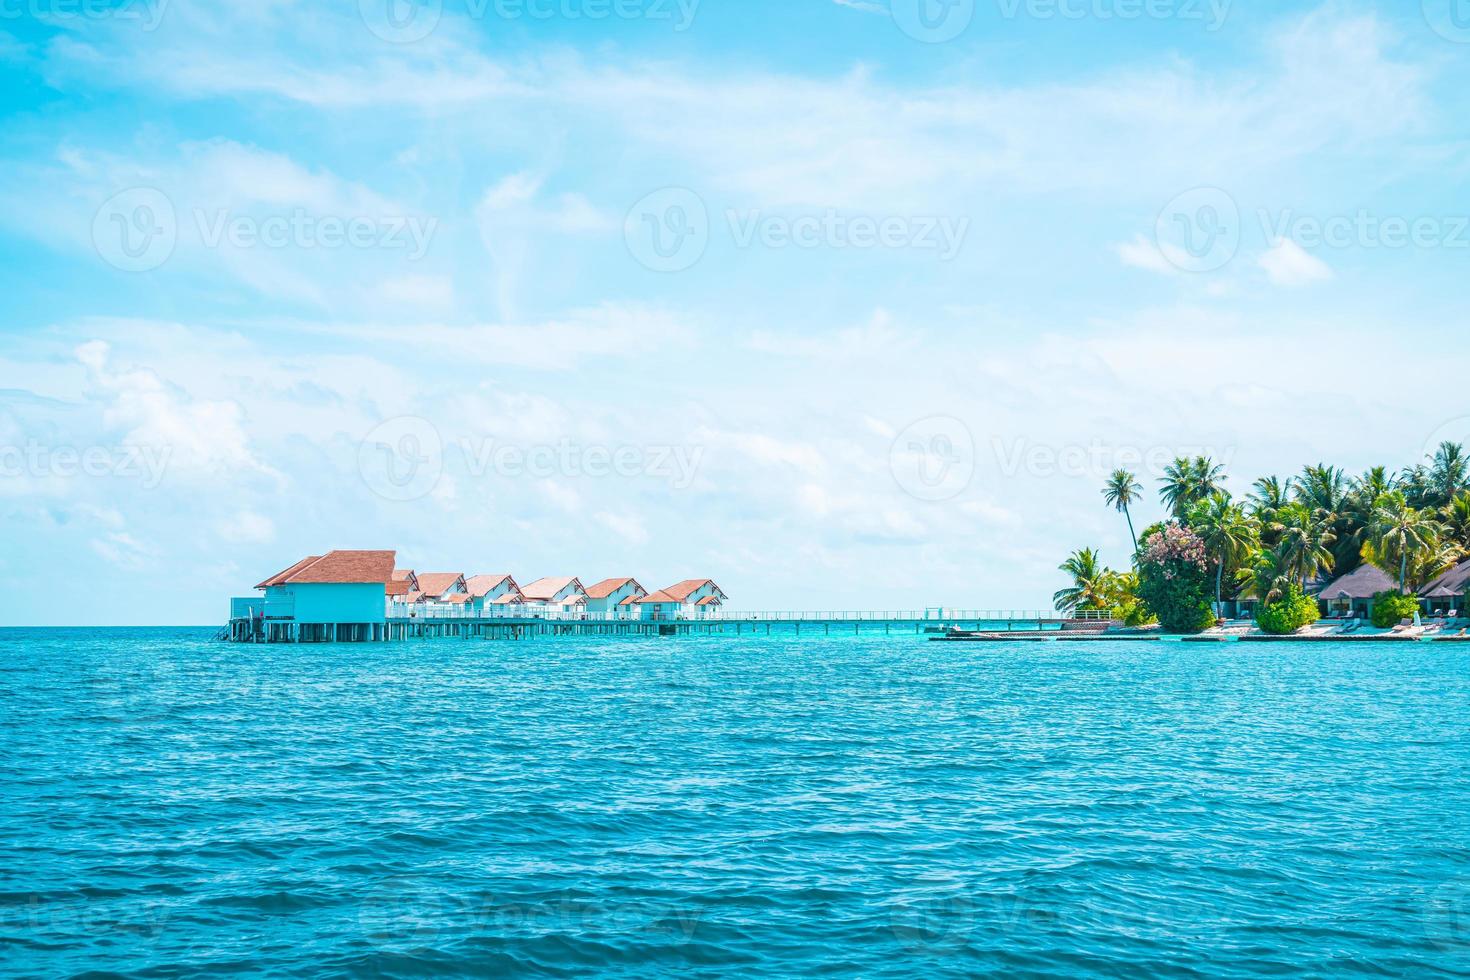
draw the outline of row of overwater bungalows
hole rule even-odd
[[[395,551],[333,551],[323,556],[309,556],[256,585],[262,597],[232,600],[232,619],[255,618],[303,623],[375,623],[390,619],[534,619],[667,622],[715,618],[727,597],[711,579],[688,579],[651,593],[632,576],[612,576],[585,587],[578,577],[545,577],[521,585],[508,573],[425,572],[397,567]]]

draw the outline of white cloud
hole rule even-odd
[[[1271,282],[1277,285],[1290,287],[1308,285],[1333,279],[1333,272],[1326,263],[1308,253],[1292,239],[1280,238],[1258,258],[1258,264],[1266,273]]]
[[[634,516],[626,514],[616,514],[605,511],[595,514],[595,519],[621,538],[634,545],[642,545],[647,543],[649,539],[649,534],[643,522]]]
[[[1140,233],[1131,242],[1114,244],[1113,248],[1118,257],[1125,265],[1167,275],[1177,275],[1181,267],[1170,260],[1163,249],[1178,248],[1165,242],[1162,246]]]
[[[218,535],[227,542],[238,544],[260,544],[272,542],[276,536],[275,524],[268,517],[249,511],[240,511],[218,522],[216,528]]]

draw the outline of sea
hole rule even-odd
[[[659,976],[1062,977],[1470,976],[1470,646],[1459,644],[942,643],[910,634],[418,640],[344,645],[227,645],[206,629],[0,629],[0,977]]]

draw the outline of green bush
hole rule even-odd
[[[1211,603],[1213,584],[1207,570],[1208,564],[1203,543],[1193,531],[1172,522],[1147,537],[1140,550],[1138,596],[1157,617],[1164,631],[1173,634],[1199,633],[1213,625],[1216,618]]]
[[[1257,623],[1266,634],[1283,635],[1294,633],[1319,619],[1319,608],[1316,600],[1304,594],[1298,586],[1292,584],[1281,598],[1273,602],[1260,605],[1257,612]]]
[[[1373,625],[1378,628],[1388,628],[1396,625],[1401,621],[1412,617],[1419,608],[1418,601],[1415,597],[1395,591],[1378,593],[1374,598],[1371,617]]]

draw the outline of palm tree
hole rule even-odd
[[[1223,488],[1224,467],[1203,456],[1199,456],[1191,460],[1184,457],[1177,458],[1165,470],[1165,475],[1161,482],[1160,498],[1174,518],[1181,518],[1196,504],[1208,498]]]
[[[1450,542],[1463,551],[1470,551],[1470,491],[1462,491],[1444,508],[1443,521],[1445,533]]]
[[[1253,566],[1249,569],[1242,569],[1242,578],[1246,579],[1245,584],[1250,594],[1262,603],[1269,603],[1277,600],[1291,587],[1296,583],[1281,554],[1268,550],[1258,552]]]
[[[1394,491],[1378,497],[1366,532],[1374,554],[1386,561],[1397,559],[1399,566],[1399,590],[1406,593],[1410,561],[1435,546],[1439,527],[1432,517],[1410,506],[1404,493]]]
[[[1445,506],[1459,493],[1470,487],[1470,461],[1461,445],[1447,441],[1439,446],[1432,460],[1428,473],[1428,484],[1438,506]]]
[[[1258,518],[1264,520],[1274,517],[1275,513],[1288,503],[1294,488],[1294,479],[1288,478],[1284,483],[1274,476],[1260,478],[1256,480],[1248,497],[1253,514]]]
[[[1112,575],[1111,571],[1102,565],[1098,554],[1094,549],[1084,548],[1074,553],[1058,568],[1072,577],[1072,585],[1054,593],[1054,606],[1059,612],[1070,615],[1081,609],[1097,609],[1106,608]]]
[[[1223,579],[1226,568],[1238,564],[1255,550],[1257,538],[1255,522],[1247,516],[1243,508],[1232,501],[1227,493],[1218,492],[1191,512],[1191,526],[1204,542],[1208,553],[1214,555],[1216,560],[1216,616],[1223,616]]]
[[[1138,500],[1143,490],[1142,486],[1138,483],[1134,474],[1120,468],[1113,472],[1103,490],[1106,503],[1125,514],[1136,554],[1138,547],[1137,538],[1131,518],[1130,505]]]
[[[1352,483],[1341,469],[1323,464],[1305,467],[1295,487],[1295,499],[1313,511],[1321,522],[1332,532],[1335,540],[1332,565],[1336,574],[1346,573],[1358,564],[1360,547],[1356,541],[1350,511]]]
[[[1309,579],[1332,567],[1333,555],[1329,547],[1334,539],[1333,532],[1315,513],[1299,502],[1292,502],[1280,510],[1271,528],[1277,535],[1277,553],[1281,560],[1281,564],[1304,590]]]

